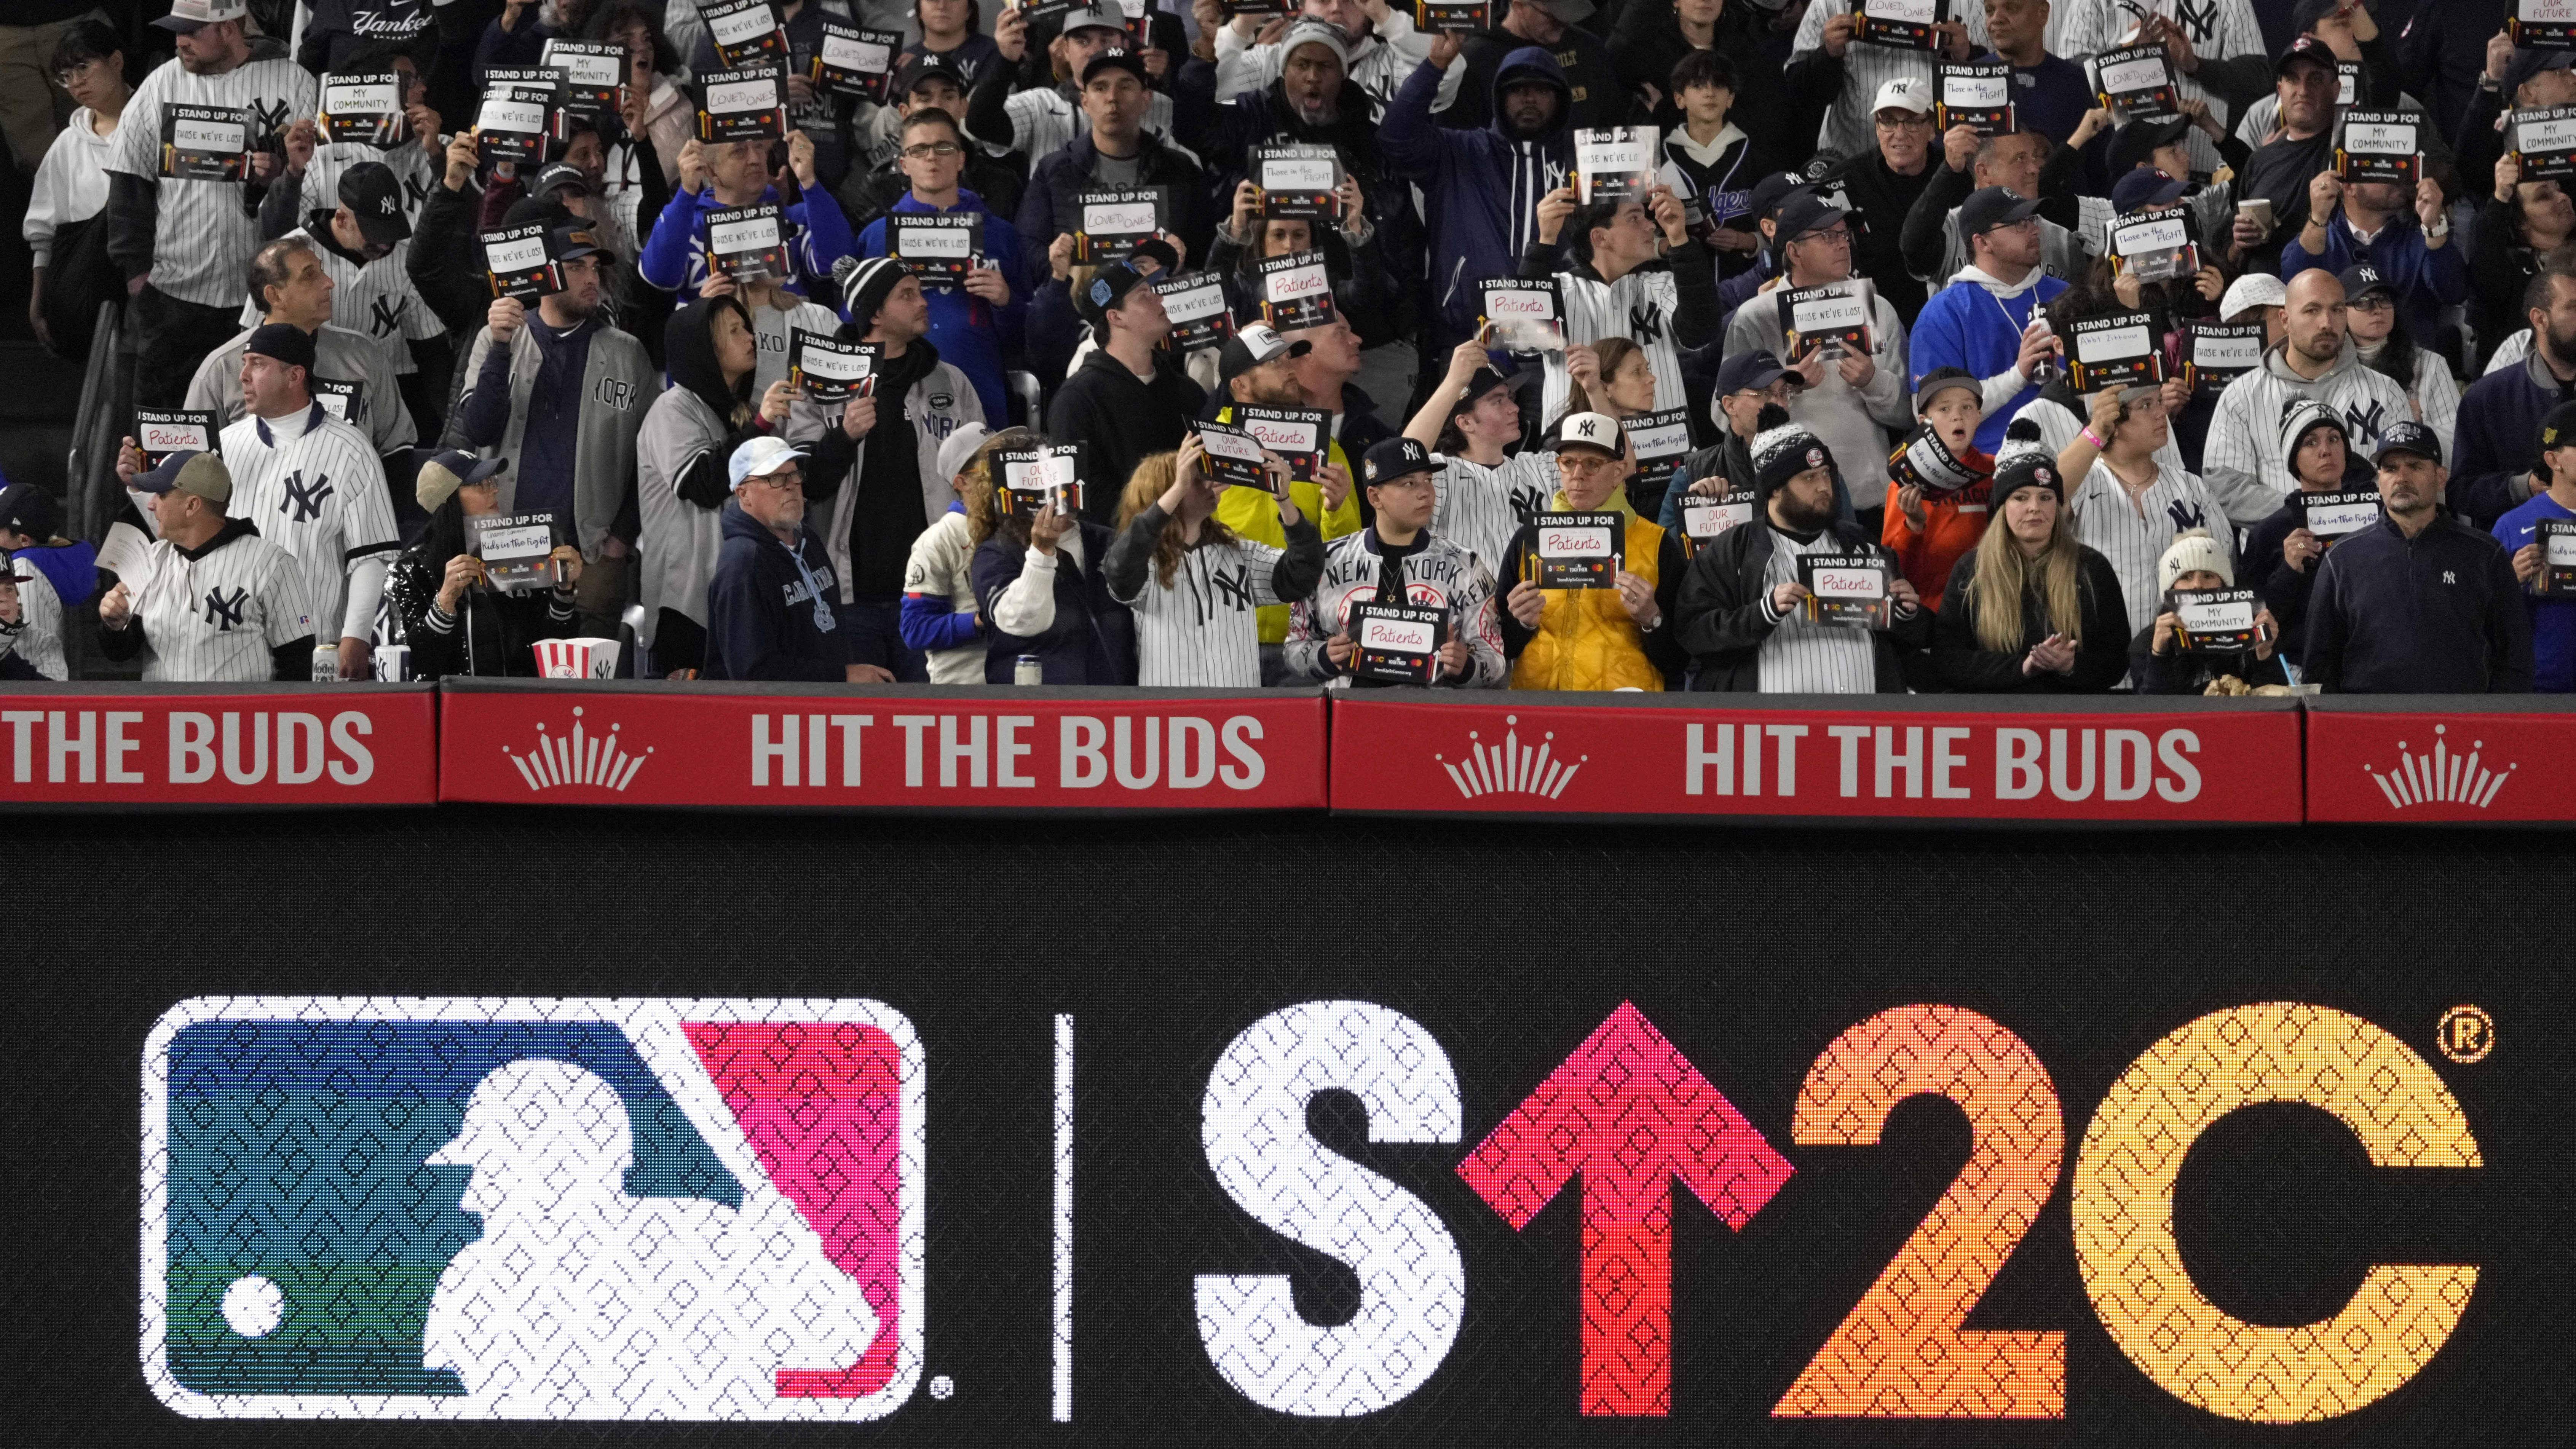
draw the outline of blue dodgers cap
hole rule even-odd
[[[1378,441],[1364,453],[1362,468],[1364,486],[1380,486],[1411,475],[1427,473],[1440,466],[1436,457],[1418,441],[1408,436],[1399,435]]]
[[[2439,466],[2444,461],[2439,437],[2430,428],[2408,419],[2393,423],[2382,433],[2378,446],[2371,456],[2374,467],[2384,466],[2391,457],[2410,454],[2424,458]]]
[[[749,477],[771,475],[787,463],[806,457],[806,453],[781,438],[770,436],[755,437],[741,445],[730,456],[728,467],[731,489],[738,491]]]

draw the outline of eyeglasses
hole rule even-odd
[[[1829,245],[1848,245],[1852,239],[1850,230],[1844,226],[1837,226],[1824,230],[1806,233],[1790,239],[1796,241],[1819,241]]]
[[[791,470],[767,475],[751,475],[746,477],[743,486],[750,487],[755,485],[782,490],[802,487],[801,471]]]
[[[1617,466],[1622,460],[1605,456],[1559,453],[1559,466],[1566,471],[1588,476]]]
[[[1928,115],[1905,112],[1883,112],[1874,117],[1876,125],[1886,129],[1932,129],[1933,119]]]
[[[923,160],[956,156],[962,152],[962,146],[952,140],[947,142],[923,143],[905,147],[901,153],[905,158]]]

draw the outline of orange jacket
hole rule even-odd
[[[1901,574],[1913,584],[1927,608],[1937,612],[1953,566],[1976,548],[1989,523],[1991,479],[1982,479],[1969,488],[1948,495],[1927,495],[1924,500],[1925,530],[1918,533],[1907,520],[1892,488],[1886,502],[1882,541],[1895,555]]]

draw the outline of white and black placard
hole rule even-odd
[[[2507,34],[2516,48],[2551,50],[2576,50],[2576,0],[2516,0],[2506,21]]]
[[[1289,465],[1293,479],[1312,482],[1328,460],[1331,446],[1330,415],[1322,410],[1260,406],[1249,406],[1233,409],[1233,421]]]
[[[786,64],[790,52],[779,9],[769,0],[708,0],[698,7],[720,66],[730,68]]]
[[[402,77],[399,72],[384,70],[352,73],[336,72],[324,75],[319,92],[319,129],[326,142],[385,145],[403,135]]]
[[[1625,419],[1623,425],[1638,468],[1630,487],[1654,496],[1672,483],[1676,471],[1692,452],[1688,410],[1679,408],[1638,414]]]
[[[2346,181],[2372,181],[2412,184],[2421,172],[2421,144],[2418,116],[2404,111],[2349,110],[2342,114],[2334,157],[2334,174]]]
[[[1779,305],[1791,361],[1799,360],[1815,347],[1828,344],[1866,354],[1871,352],[1874,287],[1867,279],[1853,278],[1806,288],[1789,288],[1781,290]]]
[[[2375,526],[2383,515],[2381,499],[2375,491],[2340,491],[2324,493],[2301,492],[2291,495],[2300,508],[2305,527],[2327,550],[2340,540]]]
[[[822,34],[809,77],[818,90],[883,104],[890,76],[903,47],[903,32],[865,29],[827,19],[822,22]]]
[[[2008,134],[2016,129],[2016,109],[2012,99],[2012,67],[2003,63],[1974,63],[1956,64],[1944,62],[1935,66],[1935,128],[1944,133],[1956,125],[1970,125],[1986,136]]]
[[[1487,348],[1516,353],[1562,352],[1566,346],[1561,294],[1555,278],[1498,278],[1479,282],[1485,324],[1481,340]]]
[[[162,410],[137,408],[135,412],[134,438],[146,461],[146,470],[157,467],[173,453],[188,451],[220,453],[219,438],[222,421],[213,410]]]
[[[2553,597],[2576,595],[2576,519],[2542,519],[2535,523],[2534,542],[2542,548],[2541,567],[2532,592]]]
[[[983,215],[979,212],[961,210],[943,213],[915,213],[899,211],[888,213],[888,253],[926,283],[960,284],[983,254]]]
[[[2252,651],[2257,645],[2257,614],[2262,606],[2254,589],[2229,587],[2212,589],[2169,589],[2165,601],[2167,609],[2176,615],[2179,635],[2178,644],[2182,652],[2201,654],[2238,654]]]
[[[2337,106],[2347,108],[2358,104],[2360,97],[2360,80],[2362,67],[2358,61],[2338,61],[2336,65],[2337,79]]]
[[[1081,475],[1081,444],[1051,444],[994,453],[999,497],[1009,515],[1032,519],[1051,501],[1062,515],[1079,517],[1083,508],[1084,483]]]
[[[1929,425],[1917,428],[1889,461],[1890,481],[1898,487],[1914,486],[1938,497],[1964,492],[1990,480],[1992,472],[1981,470],[1959,457]]]
[[[778,140],[786,135],[787,94],[783,72],[775,66],[716,71],[699,79],[698,135],[701,141],[712,143],[746,140]]]
[[[756,203],[742,206],[719,208],[705,212],[706,260],[710,272],[737,280],[763,277],[784,279],[792,275],[787,249],[787,222],[782,208],[774,203]]]
[[[2576,176],[2576,105],[2518,109],[2511,113],[2511,148],[2520,160],[2520,180],[2527,182]]]
[[[528,302],[564,289],[559,266],[554,257],[547,227],[541,223],[531,223],[482,232],[479,239],[493,297],[512,297]]]
[[[1169,189],[1163,186],[1132,187],[1082,187],[1077,198],[1079,228],[1076,233],[1075,262],[1091,264],[1123,259],[1131,255],[1136,245],[1168,228],[1170,212]]]
[[[1523,556],[1522,578],[1543,589],[1615,589],[1617,573],[1625,566],[1626,516],[1615,512],[1593,513],[1567,513],[1539,514],[1526,526],[1527,544]]]
[[[250,117],[242,109],[176,104],[163,107],[159,176],[166,179],[230,182],[244,179],[250,142]]]
[[[1259,300],[1264,319],[1276,330],[1284,332],[1325,325],[1331,321],[1335,310],[1326,254],[1319,249],[1262,259],[1255,268],[1260,291]]]
[[[620,43],[572,40],[556,37],[545,40],[540,63],[563,73],[566,82],[565,105],[574,114],[593,118],[618,114],[628,75],[629,58],[625,47]]]
[[[1714,494],[1686,493],[1682,498],[1678,510],[1684,534],[1693,551],[1732,528],[1750,523],[1755,515],[1757,496],[1753,485],[1721,477],[1722,489]],[[1699,480],[1677,480],[1674,487],[1688,487]]]
[[[1584,204],[1604,201],[1643,200],[1655,182],[1660,160],[1660,134],[1650,125],[1578,129],[1576,133],[1577,199]]]
[[[308,390],[315,402],[333,417],[363,427],[363,386],[357,381],[308,376]]]
[[[1254,147],[1250,157],[1251,177],[1261,192],[1261,215],[1265,218],[1300,219],[1319,224],[1336,223],[1341,210],[1337,192],[1343,176],[1338,151],[1330,145],[1282,144]]]
[[[1807,589],[1806,617],[1815,622],[1881,630],[1892,622],[1892,605],[1888,590],[1889,572],[1883,555],[1871,554],[1800,554],[1798,561],[1799,582]]]
[[[547,513],[481,515],[470,519],[472,553],[484,563],[485,579],[496,589],[514,594],[559,583],[560,571],[550,557],[555,545],[555,514]]]
[[[801,328],[791,328],[788,381],[814,403],[840,404],[863,392],[872,377],[882,349],[880,344],[845,340]]]
[[[2063,330],[2068,349],[2068,385],[2079,393],[2091,393],[2117,383],[2135,386],[2160,384],[2165,378],[2164,359],[2150,314],[2141,311],[2117,313],[2071,323]]]
[[[1884,47],[1930,52],[1940,49],[1940,41],[1933,27],[1950,19],[1948,0],[1859,0],[1853,39]]]
[[[2119,113],[2126,121],[2175,119],[2181,115],[2179,95],[2167,53],[2161,45],[2150,44],[2116,48],[2099,53],[2091,62],[2096,94],[2102,105]]]
[[[1222,486],[1248,486],[1267,490],[1263,443],[1245,428],[1232,423],[1208,419],[1196,424],[1206,458],[1206,471],[1212,480]]]
[[[2142,283],[2190,278],[2200,270],[2200,256],[2187,211],[2179,206],[2164,210],[2127,214],[2115,218],[2110,233],[2112,252],[2119,268],[2136,276]]]
[[[486,71],[486,85],[476,120],[481,155],[486,161],[503,160],[525,168],[543,164],[552,141],[559,139],[559,114],[567,90],[563,72],[547,67],[495,68]]]
[[[1157,277],[1148,283],[1162,299],[1170,329],[1168,343],[1175,350],[1186,352],[1221,346],[1236,331],[1222,276],[1205,271]]]
[[[2267,346],[2267,327],[2260,321],[2237,323],[2194,321],[2184,326],[2184,378],[2198,395],[2215,395],[2236,379],[2260,366]]]
[[[1361,600],[1349,606],[1343,626],[1354,648],[1348,670],[1355,678],[1427,686],[1437,677],[1438,653],[1448,636],[1450,609],[1441,605],[1393,605]]]

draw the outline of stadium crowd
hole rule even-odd
[[[127,30],[75,0],[35,0],[0,28],[1,131],[33,185],[31,325],[64,358],[126,348],[132,390],[115,530],[69,539],[62,499],[24,482],[0,492],[0,678],[64,678],[85,658],[165,681],[531,675],[544,640],[620,638],[623,671],[680,679],[1852,692],[2576,691],[2576,109],[2576,36],[2509,32],[2504,0],[1531,0],[1192,0],[381,0],[185,0]]]

